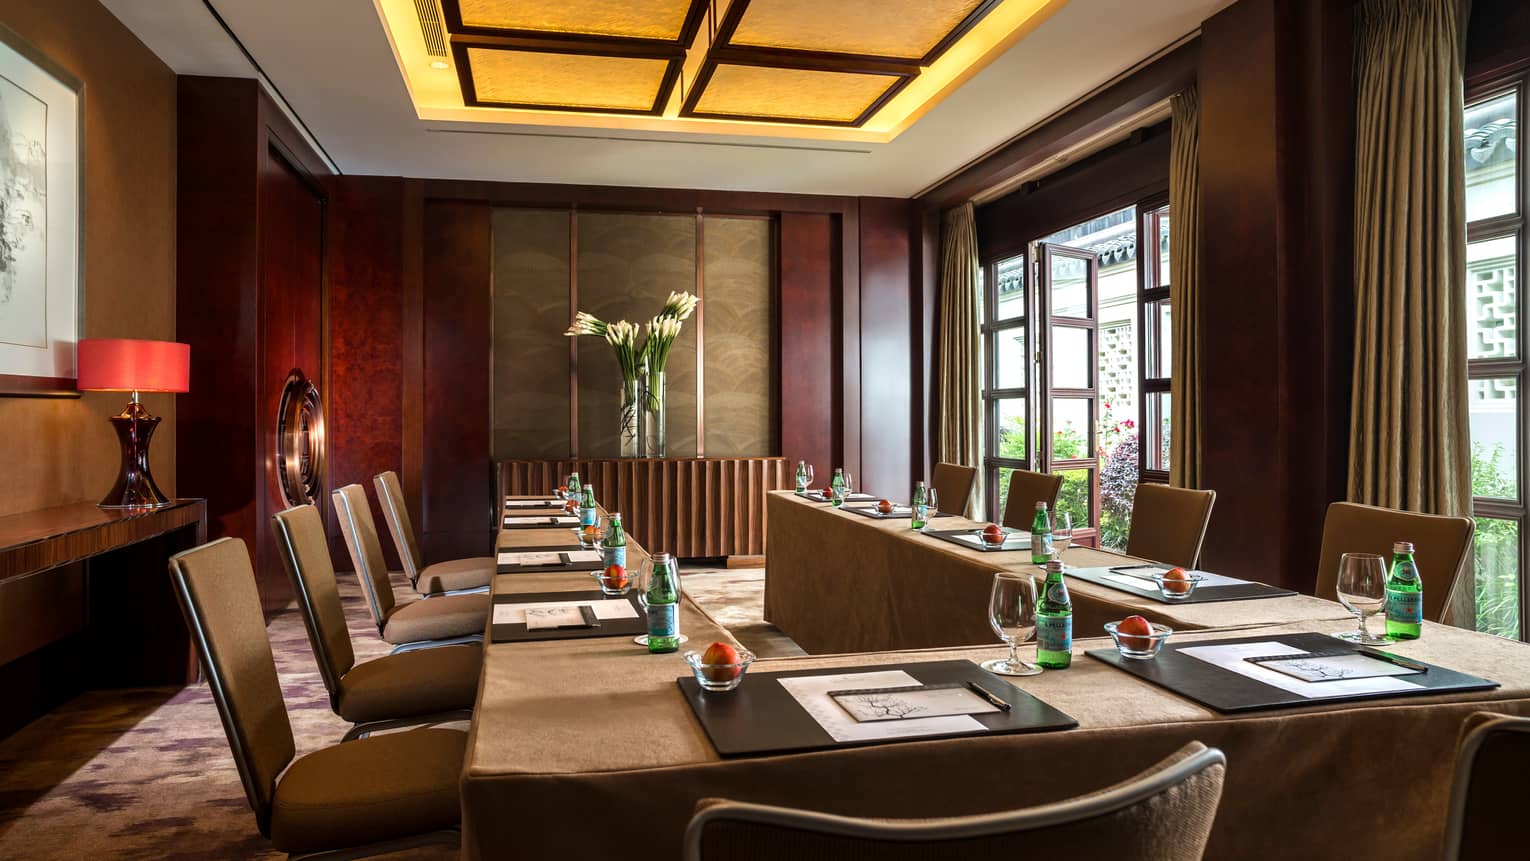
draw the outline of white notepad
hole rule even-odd
[[[638,612],[629,600],[623,599],[611,600],[552,602],[541,602],[518,604],[494,604],[493,624],[507,624],[524,623],[526,619],[525,611],[529,609],[571,607],[576,609],[582,605],[591,606],[598,620],[638,618]]]
[[[786,678],[777,680],[808,714],[837,742],[868,741],[981,731],[985,729],[984,725],[968,715],[959,715],[886,721],[858,722],[829,696],[827,692],[854,689],[914,686],[923,684],[903,670],[883,671]]]
[[[507,499],[505,503],[506,507],[511,508],[542,508],[561,507],[563,503],[559,500],[550,499],[540,500]]]
[[[579,521],[576,516],[533,516],[519,515],[505,517],[504,521],[506,526],[539,524],[552,525],[577,525]]]
[[[498,563],[508,565],[539,566],[556,566],[564,564],[562,554],[555,552],[500,552],[498,556]]]

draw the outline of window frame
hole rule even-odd
[[[1161,260],[1157,246],[1160,213],[1169,209],[1169,196],[1166,191],[1143,199],[1137,203],[1138,293],[1138,403],[1139,459],[1138,484],[1147,483],[1169,484],[1169,469],[1149,468],[1149,453],[1160,449],[1158,422],[1149,422],[1151,395],[1171,393],[1171,376],[1148,377],[1149,359],[1157,352],[1162,335],[1159,316],[1149,311],[1158,302],[1168,303],[1172,313],[1168,273],[1161,271]],[[1143,265],[1145,250],[1151,247],[1150,261]],[[1172,436],[1172,413],[1169,419]]]
[[[1039,351],[1032,326],[1034,291],[1031,268],[1032,252],[1028,249],[1020,253],[988,261],[982,265],[984,289],[983,303],[984,313],[980,329],[983,360],[981,398],[983,421],[982,479],[987,519],[997,523],[1003,516],[999,497],[999,470],[1004,468],[1032,470],[1036,459],[1035,427],[1036,407],[1031,394],[1034,390],[1034,377]],[[997,388],[998,359],[997,342],[999,334],[1018,329],[1024,332],[1027,353],[1025,383],[1022,387]],[[1021,398],[1025,405],[1025,456],[1021,458],[998,457],[998,436],[999,402]],[[998,266],[1017,259],[1022,272],[1024,308],[1020,316],[996,321],[999,289]]]

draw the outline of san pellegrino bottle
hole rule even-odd
[[[803,493],[807,490],[808,485],[805,461],[799,461],[795,476],[795,484],[796,492]]]
[[[1031,564],[1045,564],[1052,558],[1052,548],[1051,525],[1046,501],[1038,499],[1030,531]]]
[[[917,530],[925,527],[928,516],[927,494],[923,481],[917,481],[911,502],[912,513],[911,518],[911,528]]]
[[[583,497],[580,510],[580,522],[582,526],[595,526],[598,522],[597,504],[592,486],[585,485],[583,489]]]
[[[578,472],[570,473],[567,485],[567,499],[579,499],[581,496],[581,482]]]
[[[830,484],[832,505],[837,506],[842,504],[845,493],[845,482],[842,468],[836,468]]]
[[[1413,557],[1414,547],[1411,542],[1399,541],[1394,543],[1393,550],[1394,555],[1386,586],[1385,632],[1388,637],[1405,640],[1419,639],[1422,630],[1423,590],[1421,577]]]
[[[669,653],[677,651],[680,641],[678,613],[679,601],[678,577],[673,559],[668,553],[655,553],[652,559],[652,572],[645,596],[647,627],[647,645],[650,653]]]
[[[612,512],[610,516],[607,532],[602,544],[603,565],[606,569],[615,564],[626,569],[626,542],[619,512]]]
[[[1059,560],[1050,560],[1045,565],[1046,577],[1042,595],[1036,610],[1037,663],[1044,668],[1053,669],[1067,668],[1071,665],[1072,629],[1072,614],[1071,601],[1063,576],[1063,563]]]

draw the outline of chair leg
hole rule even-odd
[[[357,846],[311,853],[288,854],[289,861],[349,861],[416,848],[438,845],[460,845],[460,829],[445,829],[402,838]]]
[[[393,648],[390,654],[395,654],[424,649],[448,646],[481,644],[483,640],[483,634],[476,634],[459,637],[436,640],[415,641],[398,645]]]
[[[460,709],[413,717],[357,723],[350,728],[342,738],[342,743],[366,737],[374,732],[407,727],[421,726],[458,720],[471,719],[472,713],[471,709]]]

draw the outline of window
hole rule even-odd
[[[1473,509],[1477,525],[1473,558],[1477,630],[1515,639],[1524,638],[1526,549],[1520,538],[1527,514],[1526,489],[1525,410],[1519,394],[1525,382],[1526,360],[1518,309],[1518,275],[1525,270],[1527,223],[1525,155],[1516,134],[1525,114],[1526,80],[1522,77],[1484,90],[1468,103],[1465,113],[1467,248],[1468,399]]]
[[[996,521],[1003,513],[1011,472],[1018,467],[1063,475],[1057,510],[1072,515],[1079,542],[1123,548],[1129,531],[1132,502],[1139,479],[1167,481],[1169,427],[1170,325],[1168,294],[1168,208],[1161,195],[1026,242],[1027,253],[987,263],[984,269],[983,365],[984,483],[987,516]]]

